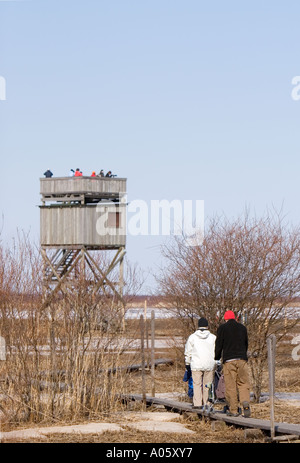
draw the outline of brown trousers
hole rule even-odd
[[[243,404],[244,401],[250,403],[250,386],[249,381],[248,366],[246,360],[231,360],[233,361],[225,362],[223,368],[225,384],[225,396],[227,404],[229,408],[232,413],[236,413],[238,409],[238,403]]]
[[[209,387],[212,382],[213,378],[213,371],[198,371],[192,370],[193,386],[193,406],[199,407],[208,403],[209,393]]]

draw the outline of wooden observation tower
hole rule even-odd
[[[40,185],[41,202],[40,209],[40,243],[45,266],[44,271],[45,294],[44,305],[49,305],[57,292],[77,277],[78,267],[83,275],[86,269],[93,277],[90,281],[91,290],[97,293],[103,286],[108,285],[120,302],[123,298],[123,259],[125,254],[126,238],[126,178],[91,177],[81,176],[83,177],[64,177],[40,178]],[[106,269],[103,269],[93,255],[94,251],[100,251],[110,253]],[[119,281],[110,281],[110,274],[119,265]]]

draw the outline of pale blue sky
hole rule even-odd
[[[24,1],[0,1],[0,75],[6,80],[6,100],[0,102],[1,199],[0,212],[4,217],[3,238],[8,239],[17,229],[30,230],[35,239],[39,239],[39,178],[49,166],[56,176],[67,175],[69,169],[79,167],[87,174],[102,168],[128,178],[128,199],[178,199],[205,200],[205,217],[223,212],[230,217],[240,214],[246,205],[260,215],[269,207],[283,208],[289,219],[297,224],[300,220],[298,187],[300,140],[300,102],[292,99],[292,78],[300,74],[300,3],[296,1],[251,1],[149,0],[30,0]],[[128,260],[154,269],[160,258],[159,245],[163,238],[129,237],[127,249]]]

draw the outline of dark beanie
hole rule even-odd
[[[208,328],[208,322],[206,318],[201,317],[198,321],[198,328]]]

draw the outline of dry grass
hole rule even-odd
[[[124,412],[117,415],[113,415],[108,418],[103,416],[102,421],[108,420],[111,423],[122,423],[123,430],[119,432],[113,431],[106,431],[100,434],[77,435],[71,434],[48,434],[46,438],[29,439],[31,443],[47,442],[48,443],[114,443],[118,444],[123,443],[188,443],[192,444],[207,443],[265,443],[265,434],[256,437],[246,438],[244,430],[231,426],[225,425],[216,430],[213,430],[211,423],[208,419],[189,417],[181,417],[180,422],[188,429],[194,431],[194,434],[179,434],[179,433],[140,431],[124,425]],[[277,403],[275,409],[275,415],[278,421],[282,421],[297,422],[297,413],[299,415],[300,407],[296,407],[285,404]],[[258,405],[252,405],[253,416],[257,418],[269,419],[269,409],[268,404]],[[21,440],[17,442],[27,442]]]
[[[123,431],[107,431],[100,434],[79,435],[69,434],[50,434],[45,438],[29,439],[33,443],[45,442],[50,443],[126,443],[170,443],[187,443],[191,444],[208,443],[265,443],[265,435],[245,439],[245,430],[226,425],[217,430],[213,430],[209,418],[198,418],[194,415],[188,416],[183,415],[177,420],[188,429],[194,431],[194,434],[183,434],[164,432],[141,431],[125,425],[128,421],[125,417],[129,412],[133,418],[136,411],[136,417],[130,420],[139,420],[139,412],[144,409],[141,403],[136,402],[130,405],[130,413],[120,402],[118,410],[111,413],[98,414],[94,421],[122,424]],[[176,364],[172,366],[160,366],[156,372],[156,379],[157,393],[164,392],[172,392],[176,391],[185,394],[187,385],[182,381],[182,370]],[[275,400],[275,419],[280,422],[299,423],[300,411],[300,403],[295,403]],[[269,419],[270,415],[269,402],[251,405],[252,417],[262,419]],[[132,392],[140,393],[141,373],[137,372],[130,374]],[[295,378],[295,368],[288,368],[289,375],[287,375],[286,368],[284,367],[278,371],[277,377],[281,378],[283,374],[287,384]],[[76,424],[89,423],[94,420],[77,420]],[[216,404],[214,409],[222,409],[224,404]],[[156,407],[149,407],[147,412],[157,411]],[[147,383],[147,391],[151,391],[149,377]],[[12,428],[7,422],[4,431]],[[70,423],[66,421],[58,423],[61,425]]]
[[[40,255],[27,239],[21,240],[11,249],[4,249],[0,245],[0,334],[5,337],[7,358],[0,366],[0,405],[1,431],[8,431],[28,427],[74,424],[104,421],[119,423],[126,411],[125,405],[116,399],[119,394],[134,393],[142,394],[142,372],[107,374],[108,369],[142,362],[138,345],[132,348],[132,341],[139,340],[139,321],[127,321],[125,332],[121,331],[121,321],[124,307],[119,307],[114,298],[114,294],[105,287],[96,296],[89,286],[92,274],[80,273],[79,267],[70,282],[48,305],[44,303],[43,263]],[[124,431],[85,436],[53,435],[47,438],[47,442],[137,442],[159,443],[237,442],[244,441],[244,431],[229,427],[213,432],[209,423],[204,420],[195,421],[190,418],[180,418],[187,428],[193,430],[194,434],[176,434],[140,431],[127,427]],[[174,360],[174,365],[160,367],[155,371],[155,394],[176,392],[185,395],[188,387],[183,381],[184,368],[183,343],[172,347],[172,337],[185,336],[181,320],[169,319],[155,321],[156,338],[162,337],[170,341],[170,346],[156,349],[156,358],[165,356]],[[276,368],[276,391],[300,392],[299,365],[291,360],[291,338],[279,347]],[[299,422],[299,406],[276,403],[275,416],[278,421]],[[269,419],[268,404],[253,404],[253,417]],[[147,370],[146,387],[147,394],[151,394],[151,378]],[[265,374],[263,390],[268,390],[267,378]],[[298,334],[298,328],[292,335]]]
[[[154,432],[133,430],[132,428],[128,428],[121,432],[112,432],[108,431],[99,435],[95,434],[83,435],[80,436],[55,434],[47,436],[47,440],[36,439],[32,439],[30,443],[82,443],[105,443],[114,444],[126,443],[142,444],[149,443],[154,444],[159,443],[178,444],[182,443],[189,444],[214,443],[243,443],[264,442],[264,438],[258,439],[245,439],[243,431],[231,427],[224,431],[212,431],[209,425],[200,422],[196,425],[189,425],[189,428],[195,431],[195,435],[186,434]],[[18,442],[26,442],[21,440]]]
[[[210,422],[205,419],[196,419],[181,416],[180,421],[188,429],[192,430],[195,434],[182,434],[140,431],[124,425],[124,415],[127,411],[125,405],[115,399],[115,393],[131,393],[142,394],[142,382],[141,371],[109,376],[89,376],[88,371],[93,371],[93,366],[107,368],[113,365],[118,367],[142,361],[138,352],[130,354],[121,347],[114,350],[113,355],[105,349],[98,349],[93,357],[82,352],[79,338],[74,353],[74,364],[78,368],[70,371],[69,384],[73,386],[74,379],[78,379],[78,386],[75,392],[69,395],[65,392],[50,391],[51,401],[46,391],[39,391],[34,385],[27,390],[30,400],[25,403],[22,387],[24,377],[17,372],[27,371],[22,366],[27,368],[28,377],[40,379],[39,371],[34,370],[34,364],[30,355],[22,356],[23,351],[20,345],[20,351],[6,365],[2,365],[4,378],[9,372],[9,377],[19,378],[20,383],[10,382],[8,389],[6,383],[0,383],[0,392],[9,394],[0,404],[7,413],[3,416],[1,427],[2,432],[28,427],[76,424],[98,422],[122,423],[123,431],[117,432],[106,431],[100,434],[81,435],[59,434],[47,435],[47,439],[30,439],[30,442],[69,443],[197,443],[221,443],[264,442],[264,436],[245,440],[244,430],[228,426],[213,432]],[[184,367],[182,349],[171,347],[160,348],[155,357],[165,357],[174,359],[174,364],[157,367],[155,374],[155,391],[157,395],[163,393],[178,393],[187,400],[187,384],[183,382]],[[299,364],[291,359],[291,344],[279,345],[276,360],[276,392],[300,392]],[[300,404],[275,401],[275,421],[294,423],[300,423]],[[173,320],[158,320],[156,326],[156,336],[168,339],[181,333]],[[253,418],[270,419],[269,402],[251,405]],[[106,393],[89,398],[80,395],[81,387],[89,383],[93,392],[100,388]],[[53,365],[49,364],[51,358],[40,355],[38,360],[40,370],[54,371]],[[126,335],[138,339],[138,322],[131,322],[126,326]],[[146,372],[146,393],[151,396],[151,379],[149,370]],[[62,368],[67,365],[72,351],[65,349],[69,356],[65,358],[57,356],[56,361],[61,361]],[[268,391],[268,374],[264,373],[263,390]],[[114,334],[108,341],[113,344],[117,341]],[[136,403],[136,411],[140,411],[141,404]],[[214,407],[222,410],[223,404]],[[66,347],[74,346],[71,342]],[[93,333],[90,341],[94,340]],[[20,326],[19,332],[23,333]],[[75,339],[70,336],[70,341]]]

